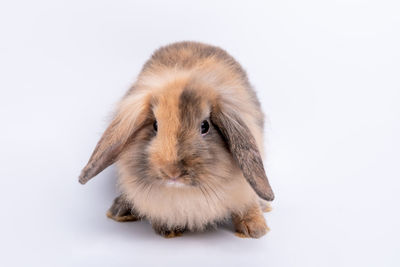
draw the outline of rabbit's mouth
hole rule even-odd
[[[166,179],[164,180],[164,184],[168,187],[182,187],[187,186],[187,184],[183,182],[183,180],[179,178],[173,178],[171,179]]]
[[[170,175],[166,175],[162,170],[159,178],[161,181],[162,185],[169,187],[184,187],[193,186],[197,185],[197,184],[196,180],[187,173],[186,172],[182,172],[178,175],[171,177]]]

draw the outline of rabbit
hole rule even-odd
[[[262,212],[270,208],[268,202],[275,198],[263,166],[263,138],[264,116],[258,99],[248,80],[246,73],[236,60],[221,48],[197,42],[178,42],[159,48],[144,65],[136,81],[117,105],[117,110],[110,124],[98,142],[87,164],[80,174],[79,183],[84,184],[110,165],[116,163],[118,174],[118,187],[121,193],[115,200],[106,215],[117,221],[130,221],[146,219],[150,222],[155,232],[165,237],[173,237],[181,235],[185,231],[201,231],[231,219],[238,237],[260,238],[269,231]]]

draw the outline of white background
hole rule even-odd
[[[400,5],[398,1],[322,1],[318,0],[254,1],[10,1],[1,0],[0,5],[0,188],[0,266],[13,266],[400,266],[400,236],[400,168]],[[266,131],[267,171],[276,195],[272,212],[265,215],[272,232],[259,240],[241,239],[234,236],[229,225],[212,232],[187,234],[180,238],[164,239],[156,235],[147,222],[117,223],[106,218],[105,213],[117,193],[115,189],[116,172],[114,167],[109,168],[85,186],[79,184],[77,178],[105,127],[116,103],[134,80],[144,62],[158,46],[181,40],[195,40],[221,46],[233,55],[244,67],[257,91],[268,119]]]

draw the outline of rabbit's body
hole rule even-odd
[[[248,81],[245,73],[237,62],[222,49],[198,43],[184,42],[170,45],[159,49],[145,65],[137,81],[121,101],[115,118],[104,134],[80,178],[81,183],[85,182],[106,167],[116,161],[119,172],[119,185],[125,205],[130,205],[136,216],[148,219],[160,232],[177,229],[201,230],[206,226],[232,217],[238,231],[248,236],[258,237],[266,232],[266,226],[259,204],[259,196],[267,200],[273,200],[273,194],[266,178],[261,159],[263,144],[262,138],[263,124],[263,114],[255,94]]]

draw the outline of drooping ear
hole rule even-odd
[[[259,196],[263,199],[270,201],[274,200],[274,194],[265,173],[261,156],[256,144],[255,139],[249,129],[240,117],[233,111],[224,111],[218,106],[214,106],[210,116],[212,123],[217,126],[226,142],[234,158],[240,167],[245,178]]]
[[[148,106],[145,102],[145,98],[139,95],[133,95],[129,96],[126,96],[121,102],[114,118],[103,134],[101,138],[98,142],[87,164],[82,171],[79,177],[79,183],[84,184],[99,173],[109,166],[114,163],[125,146],[127,144],[133,139],[136,131],[142,126],[146,119],[146,110]]]

